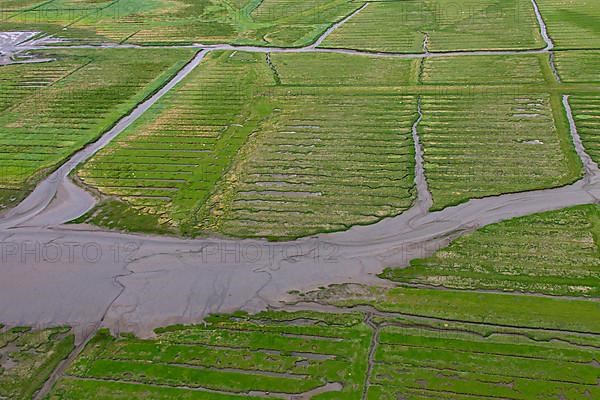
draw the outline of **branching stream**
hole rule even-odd
[[[598,167],[585,152],[580,140],[566,95],[562,102],[569,119],[574,144],[585,167],[585,179],[564,187],[503,195],[474,200],[436,212],[427,212],[432,202],[424,174],[422,150],[418,135],[418,125],[422,118],[420,100],[412,131],[415,147],[417,201],[413,207],[401,215],[366,226],[357,226],[343,232],[321,234],[291,242],[214,238],[191,240],[182,238],[147,236],[105,231],[96,228],[61,224],[82,214],[94,205],[94,198],[69,180],[68,175],[73,169],[105,146],[192,71],[209,51],[230,49],[259,52],[329,52],[386,57],[417,58],[496,54],[529,54],[548,53],[553,48],[540,15],[541,32],[547,44],[545,49],[521,51],[485,51],[402,54],[316,48],[324,39],[304,48],[292,49],[222,45],[212,46],[193,46],[200,50],[196,57],[157,93],[138,107],[98,140],[72,156],[70,160],[39,184],[31,194],[0,221],[4,257],[0,287],[0,321],[17,321],[21,324],[39,326],[60,324],[83,325],[100,322],[114,330],[126,326],[143,336],[151,336],[153,328],[167,324],[197,322],[208,313],[233,311],[241,308],[254,312],[284,299],[290,290],[308,290],[334,283],[388,284],[375,276],[387,266],[405,266],[410,260],[428,255],[463,234],[485,225],[520,216],[577,205],[595,203],[600,196]],[[49,47],[24,44],[22,50]]]

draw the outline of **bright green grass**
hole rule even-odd
[[[440,329],[430,326],[413,327],[405,321],[389,321],[380,331],[375,357],[376,362],[370,382],[368,398],[377,399],[395,399],[399,396],[415,396],[410,398],[435,394],[435,398],[478,399],[500,396],[504,398],[529,399],[561,397],[566,398],[585,398],[585,393],[595,396],[599,393],[596,385],[600,372],[590,364],[600,356],[599,350],[555,343],[551,348],[547,343],[531,340],[517,331],[505,336],[497,333],[489,336],[481,336],[474,332],[466,332],[461,324],[447,323]]]
[[[101,52],[93,50],[59,50],[40,54],[44,57],[51,57],[58,60],[46,63],[2,66],[1,70],[0,86],[2,93],[0,100],[0,169],[2,173],[0,189],[26,190],[55,166],[61,163],[74,152],[101,135],[137,104],[156,90],[181,67],[193,54],[188,50],[140,50],[106,49]]]
[[[600,163],[600,96],[594,96],[574,95],[569,98],[569,102],[572,108],[577,129],[587,153],[596,163]]]
[[[600,334],[600,304],[594,301],[584,300],[571,300],[536,296],[490,293],[480,293],[457,290],[442,290],[399,287],[391,289],[375,288],[357,289],[348,285],[341,285],[304,295],[303,299],[318,301],[322,303],[345,306],[370,305],[381,311],[402,313],[408,315],[445,320],[488,325],[492,327],[516,328],[528,330],[557,330]]]
[[[489,49],[514,49],[541,48],[544,44],[541,38],[531,2],[527,0],[512,0],[472,2],[462,0],[457,2],[452,0],[434,1],[421,1],[374,2],[334,32],[323,42],[322,47],[363,49],[373,51],[398,52],[422,52],[427,34],[427,46],[430,51],[443,51]]]
[[[190,326],[176,326],[158,330],[156,339],[115,338],[102,331],[88,345],[50,395],[49,399],[70,399],[88,393],[94,398],[138,398],[148,390],[159,399],[174,394],[178,398],[201,399],[230,399],[236,394],[245,398],[252,391],[279,393],[304,393],[334,382],[343,384],[342,390],[327,390],[319,398],[359,399],[367,366],[366,359],[372,331],[363,323],[361,314],[333,315],[306,312],[290,313],[270,312],[251,316],[240,313],[230,316],[210,316],[204,325]],[[183,389],[183,386],[200,390],[211,390],[217,393],[207,393]],[[137,388],[127,383],[140,383]],[[107,379],[114,381],[109,383],[101,382]],[[265,397],[257,392],[256,397]]]
[[[491,317],[477,323],[428,318],[422,316],[445,318],[448,310],[464,313],[471,300],[458,302],[449,295],[435,299],[432,291],[419,290],[412,297],[397,290],[385,293],[373,289],[370,296],[386,303],[377,307],[404,311],[411,305],[418,309],[417,316],[371,315],[371,327],[362,322],[366,316],[358,313],[344,314],[327,314],[311,312],[270,312],[252,315],[242,313],[209,317],[205,326],[175,326],[157,329],[157,338],[144,340],[133,337],[114,338],[103,330],[91,341],[50,393],[48,399],[129,399],[154,398],[209,399],[266,398],[265,389],[272,393],[300,393],[308,388],[322,387],[325,382],[342,384],[342,389],[325,391],[311,398],[318,399],[361,399],[365,381],[367,399],[429,398],[444,399],[483,399],[496,396],[527,400],[546,398],[595,398],[600,392],[596,384],[600,376],[596,363],[600,357],[598,336],[579,333],[535,330],[545,325],[549,312],[541,314],[542,319],[528,320],[529,328],[500,326],[493,323],[512,318],[516,312],[530,316],[550,305],[547,299],[508,296],[515,306],[496,307],[505,301],[492,301]],[[599,313],[585,302],[568,302],[566,306],[558,309],[559,320],[568,316],[563,310],[571,310],[573,321],[585,314],[591,320]],[[367,376],[367,358],[373,352],[373,368]],[[498,294],[487,299],[502,299]],[[348,304],[359,303],[358,298]]]
[[[414,198],[413,181],[414,150],[410,127],[416,118],[416,97],[396,94],[394,90],[371,89],[386,83],[400,86],[410,81],[415,73],[414,63],[362,58],[337,79],[335,74],[304,76],[299,66],[305,65],[312,71],[349,61],[349,56],[324,55],[322,64],[308,56],[251,54],[238,52],[213,53],[183,82],[122,135],[91,159],[79,173],[81,179],[107,196],[116,196],[140,213],[157,216],[159,225],[187,234],[211,231],[236,236],[287,238],[325,231],[345,229],[354,224],[372,223],[386,216],[396,215],[409,207]],[[123,213],[100,212],[85,220],[115,228],[122,228]],[[354,79],[345,87],[339,88],[339,80],[350,76]],[[136,231],[134,217],[133,213],[125,225]]]
[[[296,0],[270,0],[262,2],[258,0],[149,0],[141,2],[125,0],[103,1],[54,0],[37,7],[27,7],[28,0],[23,0],[18,12],[5,12],[0,26],[0,30],[26,29],[46,32],[72,43],[98,44],[106,42],[131,43],[144,45],[159,44],[225,43],[265,45],[298,46],[310,44],[333,23],[343,18],[361,5],[348,0],[330,0],[307,2]],[[14,2],[18,7],[20,2]]]
[[[433,209],[439,209],[475,198],[563,185],[576,180],[580,175],[580,163],[572,147],[569,133],[558,97],[541,94],[516,93],[512,95],[502,94],[492,96],[474,93],[470,95],[423,95],[422,102],[423,120],[419,126],[419,132],[424,149],[425,171],[434,202]]]
[[[186,234],[196,223],[197,211],[206,201],[224,172],[230,168],[238,151],[270,109],[263,94],[272,80],[272,76],[262,54],[222,52],[210,54],[197,69],[190,74],[187,79],[164,97],[132,126],[109,145],[93,157],[79,172],[79,176],[85,183],[94,187],[106,196],[117,196],[139,212],[156,216],[160,225],[181,229]]]
[[[488,226],[457,240],[447,248],[439,251],[430,258],[413,261],[409,267],[400,269],[389,269],[383,274],[386,278],[404,283],[430,285],[461,289],[486,289],[542,293],[554,295],[589,296],[600,296],[600,254],[596,241],[597,236],[600,232],[600,207],[592,205],[545,213],[515,219]]]
[[[31,399],[35,393],[39,390],[59,363],[72,351],[74,344],[74,338],[69,328],[54,328],[36,331],[32,331],[26,328],[15,328],[7,330],[0,331],[0,397],[8,399]]]
[[[545,76],[545,68],[549,68],[548,60],[546,55],[537,55],[497,56],[472,56],[450,57],[439,57],[424,59],[421,82],[427,85],[457,85],[472,86],[479,85],[492,86],[487,93],[491,101],[501,93],[516,94],[520,91],[526,91],[529,86],[545,87],[547,83]],[[512,85],[515,89],[507,88]]]
[[[555,64],[562,81],[566,83],[600,83],[600,51],[563,51],[555,53]]]
[[[66,77],[81,65],[74,59],[63,59],[50,63],[14,65],[1,67],[0,84],[0,118],[12,107],[29,98],[40,96],[44,89],[49,87]],[[19,201],[27,192],[21,190],[24,182],[29,180],[33,171],[21,162],[9,160],[15,158],[16,154],[11,154],[10,148],[4,151],[4,147],[15,143],[15,138],[7,131],[5,136],[0,133],[0,141],[2,148],[0,155],[4,160],[0,162],[0,207],[3,209]]]
[[[543,17],[547,25],[549,34],[558,49],[565,49],[572,48],[579,49],[600,48],[600,3],[594,0],[583,0],[566,2],[562,0],[537,0]]]

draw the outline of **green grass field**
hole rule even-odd
[[[424,59],[421,80],[424,85],[452,86],[471,87],[474,91],[476,87],[483,87],[484,94],[488,90],[487,94],[491,101],[496,96],[503,93],[516,95],[520,92],[532,90],[536,88],[544,90],[552,82],[547,79],[548,60],[546,55],[514,55],[508,56],[495,55],[491,56],[440,57]],[[466,69],[469,73],[465,74]]]
[[[284,312],[268,312],[255,315],[239,314],[209,317],[203,325],[170,327],[157,330],[157,337],[148,341],[129,337],[115,338],[102,331],[91,341],[50,395],[48,399],[73,399],[88,398],[103,399],[126,398],[165,398],[216,399],[265,398],[270,393],[274,395],[312,393],[319,394],[313,398],[359,399],[367,366],[367,354],[372,332],[363,322],[363,316],[359,314],[325,314],[309,312],[288,313]]]
[[[430,258],[413,261],[408,268],[387,269],[383,276],[394,281],[410,284],[437,286],[459,289],[477,289],[513,291],[559,295],[600,297],[600,251],[596,241],[599,233],[600,207],[589,205],[514,219],[485,227],[459,239],[445,249],[440,250]]]
[[[262,236],[280,238],[304,236],[315,232],[347,229],[350,225],[372,223],[386,216],[395,215],[408,208],[414,199],[413,184],[414,149],[409,129],[416,118],[416,96],[397,95],[387,88],[384,93],[368,88],[378,85],[402,85],[409,81],[412,73],[412,63],[362,59],[340,73],[315,74],[315,70],[334,71],[334,65],[351,60],[349,56],[327,55],[317,59],[303,55],[272,55],[271,62],[282,85],[274,90],[275,111],[261,127],[260,133],[252,137],[240,160],[226,178],[207,206],[214,212],[208,214],[209,224],[216,226],[216,230],[232,236]],[[352,80],[343,88],[336,86],[340,80]]]
[[[597,323],[599,310],[596,303],[493,294],[469,295],[460,292],[402,289],[361,289],[353,299],[346,287],[338,287],[319,292],[333,303],[351,305],[368,303],[383,311],[355,312],[347,314],[304,312],[267,312],[255,315],[241,313],[208,317],[205,325],[158,328],[156,338],[144,340],[128,336],[115,338],[103,330],[92,340],[52,390],[48,399],[135,399],[139,398],[224,399],[282,397],[304,394],[306,398],[321,399],[375,399],[486,399],[490,397],[517,399],[563,398],[567,399],[594,398],[600,394],[597,384],[600,374],[596,365],[600,356],[600,327]],[[316,295],[313,300],[327,301]]]
[[[558,98],[543,94],[495,95],[475,94],[471,95],[423,96],[422,106],[424,117],[419,130],[424,149],[425,171],[434,202],[433,209],[439,209],[475,198],[563,185],[578,179],[580,165],[571,147],[569,133],[562,117]]]
[[[129,0],[8,0],[3,2],[0,11],[0,31],[22,29],[42,31],[72,42],[96,44],[108,42],[143,44],[229,43],[286,46],[301,46],[311,44],[329,26],[363,5],[362,1],[338,0],[307,1],[289,0],[200,0],[152,0],[141,2]],[[445,0],[440,2],[411,0],[407,1],[376,1],[331,35],[322,45],[326,47],[354,48],[377,51],[422,52],[426,34],[429,51],[443,51],[483,49],[521,49],[542,48],[544,44],[531,2],[527,0],[486,1],[477,3]],[[538,0],[539,5],[550,34],[559,49],[570,48],[600,48],[600,33],[598,26],[600,8],[591,0],[566,5],[558,0]]]
[[[31,399],[35,393],[39,390],[59,363],[66,358],[73,348],[74,338],[69,328],[54,328],[34,331],[27,328],[20,328],[4,329],[0,324],[0,397],[5,399],[20,400]]]
[[[411,326],[402,321],[384,324],[379,333],[379,345],[375,354],[375,364],[368,394],[368,399],[396,399],[400,396],[413,399],[435,398],[440,399],[481,399],[493,397],[520,399],[562,398],[566,399],[593,398],[600,395],[596,384],[599,377],[598,369],[592,366],[599,355],[598,349],[586,349],[563,344],[553,346],[523,337],[495,334],[486,337],[473,332],[465,332],[463,327],[454,323],[445,323],[443,330],[432,327]]]
[[[581,138],[586,151],[596,163],[600,163],[600,138],[599,134],[600,126],[600,96],[596,95],[595,96],[578,95],[570,97],[569,102],[572,108],[578,132]]]
[[[517,56],[476,56],[432,58],[424,61],[420,80],[423,84],[422,110],[424,117],[418,129],[423,144],[426,174],[436,209],[460,203],[468,199],[519,191],[564,185],[581,177],[581,164],[573,149],[568,126],[559,95],[551,93],[558,84],[553,76],[547,55],[521,55]],[[568,68],[563,62],[563,54],[556,54],[559,74]]]
[[[37,3],[26,0],[20,1],[14,0],[5,6],[0,23],[0,30],[26,29],[50,33],[56,38],[73,44],[128,43],[144,45],[205,43],[226,43],[289,46],[301,46],[310,44],[333,23],[343,18],[362,4],[347,0],[327,0],[310,2],[295,0],[228,0],[224,1],[208,0],[152,0],[140,2],[131,0],[55,0]]]
[[[364,287],[353,285],[335,285],[325,289],[305,294],[299,299],[344,307],[370,306],[381,312],[436,320],[442,324],[452,321],[468,324],[483,324],[489,329],[522,329],[527,331],[527,335],[535,339],[549,339],[557,331],[564,331],[570,334],[592,334],[593,337],[581,336],[576,342],[582,344],[590,340],[597,340],[600,333],[600,305],[595,301],[498,293],[399,287],[392,288]]]
[[[596,1],[536,0],[558,51],[554,53],[407,58],[308,52],[274,52],[210,51],[198,67],[131,126],[74,172],[75,178],[102,198],[93,210],[74,221],[124,231],[193,236],[215,235],[286,240],[373,223],[404,212],[416,201],[414,128],[422,143],[425,172],[435,211],[476,198],[566,185],[582,177],[582,164],[574,149],[561,96],[568,95],[578,130],[590,157],[600,162],[600,50],[600,7]],[[116,336],[102,328],[60,374],[45,400],[110,400],[151,399],[220,400],[284,398],[326,400],[541,400],[600,399],[600,289],[600,205],[585,205],[502,221],[468,233],[427,258],[413,261],[406,268],[387,268],[380,276],[397,284],[384,287],[340,284],[297,295],[296,310],[211,315],[198,324],[161,327],[152,337]],[[57,49],[37,52],[52,62],[0,66],[0,211],[16,203],[41,179],[81,147],[94,140],[170,79],[196,52],[192,49],[68,49],[68,45],[131,44],[146,46],[224,43],[292,47],[310,46],[329,27],[366,3],[358,0],[7,0],[0,2],[0,31],[33,30],[51,34]],[[545,48],[531,0],[374,1],[324,40],[320,47],[408,53],[472,50],[530,50]],[[63,360],[75,349],[72,329],[6,329],[0,323],[0,399],[32,399]],[[319,311],[300,311],[302,304]]]
[[[414,199],[413,186],[414,151],[410,127],[416,118],[416,98],[368,88],[373,84],[403,85],[414,74],[413,63],[363,59],[347,72],[348,76],[358,74],[355,83],[349,87],[338,88],[338,75],[312,75],[312,82],[298,66],[308,65],[308,71],[348,60],[349,56],[325,55],[321,64],[304,55],[266,55],[235,52],[211,53],[200,67],[134,125],[91,160],[79,172],[79,178],[105,195],[116,197],[133,207],[132,221],[139,213],[156,216],[154,222],[145,221],[146,228],[193,234],[209,231],[238,236],[285,238],[301,236],[326,230],[346,229],[353,224],[372,223],[386,216],[396,215],[409,207]],[[113,202],[83,220],[121,229],[122,212],[106,213],[107,207],[119,209]],[[128,222],[130,229],[143,224]],[[345,118],[346,122],[340,127],[339,121]],[[338,206],[345,203],[343,212]]]
[[[547,25],[549,34],[552,38],[555,44],[557,49],[596,49],[600,48],[600,4],[592,0],[585,0],[573,2],[566,2],[559,0],[537,0],[542,14]]]
[[[527,49],[544,47],[531,2],[527,0],[513,0],[470,2],[465,0],[457,1],[446,0],[440,1],[390,1],[372,2],[360,13],[334,32],[322,43],[322,47],[360,49],[374,51],[415,53],[424,51],[424,43],[430,51],[445,51],[491,49]]]
[[[236,52],[214,52],[179,86],[79,171],[79,178],[111,199],[81,220],[123,230],[195,235],[213,232],[238,237],[265,237],[277,240],[346,229],[353,225],[370,223],[404,212],[414,201],[414,147],[410,130],[417,117],[417,102],[420,95],[423,118],[417,129],[424,149],[425,171],[436,209],[491,195],[561,186],[573,182],[581,176],[581,164],[573,148],[557,82],[551,72],[548,55],[440,57],[422,61],[365,57],[337,54],[264,54]],[[589,89],[573,85],[576,91]],[[469,69],[468,77],[460,72]]]
[[[376,288],[357,285],[336,285],[301,295],[300,300],[364,310],[373,314],[371,323],[376,325],[374,356],[367,394],[369,399],[395,399],[399,398],[422,399],[486,399],[493,397],[516,399],[533,399],[550,398],[581,399],[594,398],[599,395],[597,361],[600,356],[600,318],[600,307],[597,302],[546,297],[417,288]]]
[[[600,81],[600,51],[564,51],[564,52],[555,52],[556,68],[563,82],[568,83],[581,83],[598,84]]]
[[[197,211],[205,202],[223,173],[229,169],[238,151],[271,108],[261,97],[273,78],[264,60],[264,55],[236,53],[214,53],[181,84],[171,92],[118,138],[92,158],[79,173],[79,177],[88,185],[92,185],[105,195],[118,197],[143,213],[155,216],[157,226],[178,228],[188,233],[195,227]],[[112,226],[109,219],[105,225]]]
[[[13,203],[27,193],[31,186],[81,147],[97,138],[160,86],[191,58],[193,52],[186,50],[163,51],[159,50],[136,50],[108,49],[101,52],[90,50],[58,50],[42,53],[46,57],[54,57],[56,61],[38,64],[2,66],[0,106],[0,168],[2,172],[0,183],[0,206],[5,207]]]

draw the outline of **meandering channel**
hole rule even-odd
[[[0,284],[0,320],[10,323],[45,325],[68,323],[80,329],[99,322],[112,329],[130,329],[143,336],[151,336],[153,328],[164,324],[196,322],[208,313],[241,310],[256,311],[285,298],[290,290],[307,290],[333,283],[390,284],[374,276],[387,266],[407,264],[410,260],[428,255],[462,234],[482,226],[509,218],[581,204],[593,204],[600,195],[597,167],[587,163],[586,178],[565,187],[478,199],[434,213],[424,212],[418,202],[404,214],[367,226],[356,226],[344,232],[317,235],[291,242],[271,243],[260,240],[208,239],[189,240],[179,238],[133,235],[77,226],[19,227],[0,231],[0,243],[14,245],[3,268]],[[47,250],[51,257],[38,257],[44,250],[30,251],[36,247]],[[578,154],[585,159],[584,147],[577,144]],[[63,249],[62,257],[53,257],[57,249]],[[572,123],[573,142],[577,142],[576,130]]]
[[[268,52],[331,52],[374,56],[412,58],[502,54],[547,53],[549,49],[518,51],[485,51],[403,54],[378,53],[310,47],[295,49],[222,45],[200,46],[198,55],[157,93],[139,106],[99,140],[76,154],[49,177],[40,183],[28,198],[11,211],[0,223],[0,243],[2,247],[2,278],[0,282],[0,320],[8,325],[72,325],[81,339],[89,329],[101,323],[114,330],[150,336],[154,327],[168,324],[197,322],[208,313],[239,310],[258,311],[287,297],[290,290],[308,290],[334,283],[358,283],[391,285],[375,276],[385,267],[406,265],[410,260],[428,255],[462,234],[482,226],[514,217],[576,205],[595,203],[600,196],[599,168],[586,153],[578,134],[567,97],[563,99],[575,147],[585,166],[585,179],[560,188],[509,194],[473,200],[438,212],[428,212],[432,197],[427,189],[418,129],[422,116],[419,100],[417,106],[417,117],[412,128],[415,150],[417,200],[412,208],[401,215],[367,226],[357,226],[343,232],[316,235],[291,242],[272,243],[262,240],[242,240],[215,238],[193,240],[180,238],[137,235],[104,231],[95,227],[62,225],[91,207],[95,199],[67,178],[76,165],[86,160],[107,144],[195,68],[209,50],[238,50]]]
[[[45,220],[39,220],[33,224],[49,225],[66,222],[83,214],[94,206],[95,200],[90,195],[86,195],[84,191],[78,188],[68,179],[68,175],[80,164],[87,160],[107,145],[117,136],[133,123],[161,98],[173,88],[198,66],[206,54],[206,51],[200,50],[192,60],[188,63],[165,85],[148,99],[140,104],[130,113],[117,122],[115,126],[107,132],[98,140],[90,144],[80,151],[76,153],[54,172],[36,186],[33,192],[23,201],[8,212],[0,222],[0,230],[20,225],[36,216],[43,211],[46,211]],[[55,202],[54,208],[48,207],[58,193],[63,196],[60,202]]]
[[[416,53],[404,52],[393,52],[389,51],[383,52],[353,49],[320,47],[324,40],[334,31],[366,8],[370,3],[368,2],[337,23],[334,24],[329,28],[311,44],[301,47],[252,46],[244,45],[221,44],[207,45],[202,44],[180,45],[157,45],[144,46],[129,44],[120,44],[108,43],[100,45],[79,45],[67,46],[71,48],[99,49],[112,48],[138,48],[142,49],[169,48],[196,48],[200,50],[208,50],[221,51],[232,50],[265,53],[331,53],[375,57],[410,59],[445,57],[500,55],[551,54],[554,48],[554,44],[548,33],[547,27],[535,0],[531,0],[535,15],[540,28],[540,34],[545,44],[545,48],[535,49],[509,50],[483,50],[439,51],[435,52],[428,50],[429,35],[425,32],[425,42],[424,51]],[[44,40],[38,40],[31,43],[22,43],[20,47],[21,51],[54,49],[58,46],[43,43]]]

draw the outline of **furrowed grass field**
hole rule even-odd
[[[49,399],[69,399],[92,398],[103,399],[124,398],[133,399],[150,397],[158,398],[213,399],[264,398],[270,393],[289,396],[313,391],[314,398],[359,399],[367,367],[367,355],[372,332],[364,323],[362,314],[325,314],[309,312],[267,312],[251,316],[242,313],[226,316],[210,316],[204,325],[169,327],[157,330],[157,339],[142,340],[131,337],[115,338],[103,330],[91,341],[50,395]]]
[[[549,341],[553,335],[564,331],[568,338],[575,334],[574,344],[583,345],[597,341],[600,330],[600,308],[597,302],[586,300],[574,300],[557,297],[533,296],[497,293],[400,287],[391,288],[367,287],[349,284],[342,284],[304,294],[299,298],[304,300],[343,307],[371,307],[380,312],[402,315],[406,318],[412,316],[426,320],[433,319],[437,326],[453,321],[468,324],[481,324],[478,331],[490,336],[496,328],[503,332],[510,332],[516,329],[523,329],[528,337],[541,341]]]
[[[596,163],[600,163],[600,96],[586,96],[582,95],[570,97],[569,101],[572,107],[577,128],[586,151]]]
[[[494,395],[514,399],[565,398],[594,398],[600,394],[597,385],[600,373],[595,365],[600,355],[597,320],[588,318],[598,314],[597,305],[587,302],[492,294],[472,294],[412,289],[352,289],[338,287],[307,295],[315,300],[344,305],[370,304],[380,310],[335,314],[308,311],[223,315],[209,317],[204,325],[158,328],[156,338],[144,340],[128,336],[115,338],[103,330],[93,339],[52,390],[49,399],[130,399],[143,398],[224,399],[282,397],[296,395],[317,399],[359,399],[365,394],[368,399],[426,398],[453,399],[484,399]]]
[[[225,182],[211,199],[209,224],[215,224],[218,231],[235,236],[263,236],[279,238],[303,236],[314,232],[346,229],[351,224],[372,223],[385,216],[395,215],[408,208],[413,201],[414,147],[410,132],[416,117],[416,96],[396,94],[393,90],[378,91],[371,88],[379,86],[403,85],[411,79],[413,65],[409,62],[392,62],[388,60],[357,59],[347,70],[338,71],[335,65],[350,61],[352,56],[328,55],[316,59],[302,55],[287,55],[273,54],[270,59],[280,84],[273,92],[275,108],[268,121],[261,125],[260,133],[252,137],[240,160],[225,178]],[[339,81],[348,82],[343,89],[337,85]],[[321,74],[313,73],[318,69],[328,72]]]
[[[553,118],[552,99],[548,94],[524,94],[519,96],[495,96],[491,99],[486,95],[429,97],[425,95],[422,99],[424,118],[419,131],[423,143],[426,174],[434,201],[433,208],[437,210],[475,198],[563,185],[571,182],[578,177],[576,158],[562,149],[568,149],[569,141],[564,125],[556,125]]]
[[[230,166],[240,148],[272,107],[263,99],[268,93],[263,93],[274,79],[261,54],[230,53],[211,53],[200,67],[119,137],[90,160],[78,174],[85,183],[97,187],[104,195],[117,196],[141,212],[155,216],[154,226],[180,227],[185,231],[193,230],[199,208],[206,202],[216,183]]]
[[[433,209],[439,209],[475,198],[511,192],[558,186],[575,181],[581,175],[581,164],[573,148],[568,125],[559,94],[551,94],[549,88],[556,84],[548,63],[548,55],[524,55],[520,56],[477,56],[432,58],[424,61],[421,77],[424,87],[434,87],[439,93],[428,94],[425,90],[422,96],[423,119],[419,126],[419,133],[424,150],[425,171],[434,202]],[[458,88],[444,93],[444,86]],[[468,69],[470,74],[462,73]]]
[[[568,83],[585,83],[596,84],[600,83],[600,51],[565,51],[555,53],[556,66],[557,71],[563,82]]]
[[[599,377],[597,368],[592,365],[599,356],[598,349],[580,348],[563,343],[550,347],[547,342],[527,338],[523,331],[515,330],[505,333],[500,330],[487,335],[477,332],[477,328],[455,323],[445,323],[441,326],[411,326],[404,321],[384,321],[378,335],[379,341],[374,358],[375,363],[368,392],[368,399],[395,399],[399,398],[423,399],[432,397],[438,399],[481,399],[493,397],[517,399],[566,398],[593,398],[599,395],[596,383]]]
[[[231,52],[212,52],[192,74],[136,123],[79,171],[82,180],[110,198],[93,213],[79,220],[119,229],[138,231],[183,233],[191,236],[211,232],[240,237],[294,238],[320,232],[342,230],[358,224],[368,224],[405,211],[414,201],[414,145],[411,135],[419,101],[423,117],[417,127],[424,153],[425,172],[436,210],[472,199],[513,192],[561,186],[581,178],[581,163],[573,147],[559,86],[551,69],[548,55],[442,57],[423,60],[404,60],[333,54],[266,54]],[[570,85],[577,91],[588,90],[584,73]],[[559,57],[559,72],[567,76],[572,67]]]
[[[452,243],[448,248],[439,251],[430,258],[413,261],[410,267],[398,269],[387,269],[383,276],[396,282],[461,289],[479,289],[513,291],[559,295],[600,297],[600,252],[597,241],[600,230],[600,208],[594,204],[514,219],[485,227]]]
[[[300,46],[310,44],[333,23],[341,19],[363,4],[346,0],[303,1],[295,0],[229,0],[225,1],[207,0],[151,0],[142,2],[130,0],[99,1],[87,0],[55,0],[37,3],[23,0],[4,5],[0,30],[25,29],[50,33],[59,40],[65,40],[70,43],[98,44],[107,42],[139,44],[143,45],[207,43],[230,43],[263,45]]]
[[[424,45],[431,51],[445,51],[487,49],[527,49],[544,47],[532,4],[530,0],[508,0],[496,1],[488,0],[477,2],[445,0],[441,1],[380,1],[372,2],[361,12],[335,31],[322,43],[321,47],[362,49],[372,51],[415,53],[424,52]]]
[[[413,63],[361,59],[345,74],[356,77],[355,85],[338,89],[339,74],[312,75],[312,82],[298,66],[310,62],[311,57],[292,55],[270,55],[235,52],[211,53],[200,67],[125,133],[94,157],[79,173],[82,180],[108,196],[116,196],[134,208],[135,213],[155,215],[151,229],[160,230],[172,229],[187,234],[210,231],[239,236],[296,237],[325,230],[344,229],[353,224],[374,222],[385,216],[396,215],[409,207],[413,200],[414,147],[411,136],[411,127],[416,117],[416,97],[370,90],[371,85],[405,84],[414,72]],[[115,203],[109,203],[84,219],[118,229],[120,219],[133,230],[135,215],[123,218],[114,213]],[[347,56],[328,55],[308,67],[329,69],[337,62],[352,59]]]
[[[596,49],[600,48],[600,3],[590,0],[567,2],[559,0],[538,0],[539,7],[548,27],[548,31],[554,42],[557,49]]]
[[[46,380],[61,361],[68,356],[74,346],[74,339],[70,328],[56,328],[34,331],[27,328],[16,327],[8,329],[0,324],[0,397],[13,400],[30,399],[40,389]]]
[[[107,49],[101,52],[90,50],[55,50],[40,54],[56,60],[48,63],[0,66],[0,142],[2,146],[0,153],[0,206],[4,208],[22,198],[38,180],[80,148],[101,135],[146,97],[158,88],[192,57],[193,52],[186,50],[160,51],[154,50]]]
[[[214,236],[287,240],[369,224],[401,214],[415,204],[415,136],[419,138],[427,184],[434,200],[431,212],[488,196],[564,186],[583,178],[582,162],[575,150],[563,96],[568,96],[578,132],[589,155],[600,163],[600,2],[589,0],[388,0],[89,0],[1,0],[0,31],[38,31],[54,49],[30,50],[17,55],[15,61],[26,61],[31,54],[49,62],[0,66],[0,212],[21,200],[41,180],[76,151],[95,140],[172,78],[200,49],[167,48],[172,45],[223,44],[304,48],[245,52],[208,49],[200,65],[97,154],[76,169],[72,177],[100,199],[94,209],[74,221],[116,230],[191,237]],[[392,282],[381,288],[341,283],[309,292],[289,291],[293,303],[277,303],[283,310],[208,316],[197,324],[161,327],[149,339],[99,329],[89,341],[76,348],[73,330],[67,326],[40,330],[0,327],[0,399],[81,400],[179,399],[190,400],[282,399],[349,400],[481,400],[600,399],[600,205],[590,204],[506,220],[469,232],[425,259],[413,260],[407,268],[389,267],[379,276]],[[537,3],[557,51],[550,52],[534,10]],[[367,5],[317,45],[312,46],[328,28]],[[110,277],[123,293],[140,290],[119,281],[126,273]],[[268,270],[269,280],[254,296],[267,303],[276,301],[259,292],[276,282]],[[116,297],[104,313],[122,312]],[[105,43],[146,46],[113,48]],[[494,55],[482,50],[515,50]],[[331,48],[361,51],[334,53]],[[439,231],[440,239],[454,235]]]

